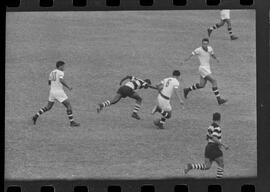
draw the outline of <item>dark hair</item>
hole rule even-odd
[[[56,68],[60,68],[59,67],[64,65],[65,63],[62,61],[57,61],[56,64]]]
[[[204,38],[203,37],[202,42],[206,41],[209,42],[209,39],[208,38]]]
[[[220,121],[221,117],[221,114],[217,112],[213,114],[213,121]]]
[[[143,80],[148,84],[151,85],[151,81],[152,80],[148,79]]]
[[[172,74],[174,76],[180,76],[180,71],[178,70],[174,70]]]

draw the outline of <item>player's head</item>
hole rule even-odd
[[[57,61],[56,64],[56,68],[63,71],[64,70],[64,66],[66,64],[62,61]]]
[[[203,47],[207,47],[209,43],[209,39],[207,38],[203,38],[202,41],[202,45]]]
[[[174,70],[172,74],[172,75],[178,79],[180,78],[180,74],[181,75],[179,70]]]
[[[217,112],[216,111],[213,115],[213,121],[220,121],[221,119],[221,114]]]
[[[151,85],[151,83],[150,79],[146,79],[144,80],[147,84]]]

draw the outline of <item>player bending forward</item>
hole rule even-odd
[[[210,169],[213,161],[215,161],[216,162],[218,166],[217,171],[216,178],[222,178],[223,176],[224,169],[223,152],[220,150],[223,146],[225,150],[229,149],[229,147],[221,142],[221,129],[219,125],[221,120],[221,116],[220,113],[214,113],[213,116],[213,123],[209,127],[207,133],[207,138],[206,138],[208,142],[207,146],[205,148],[205,162],[203,163],[198,163],[192,164],[194,163],[188,163],[184,171],[186,175],[190,170],[194,169],[201,170],[206,170]]]
[[[200,63],[199,69],[200,79],[200,83],[193,84],[193,85],[187,88],[184,88],[184,97],[187,98],[188,93],[194,90],[200,89],[205,87],[207,81],[210,81],[212,85],[212,90],[214,93],[217,99],[217,101],[219,105],[223,104],[227,102],[227,100],[221,98],[217,85],[217,81],[212,77],[212,73],[210,67],[210,57],[214,58],[218,63],[220,61],[217,59],[211,46],[209,46],[209,39],[205,38],[202,41],[202,46],[194,50],[190,56],[188,58],[184,60],[184,62],[188,61],[192,56],[197,55],[199,59]]]
[[[48,83],[50,87],[49,99],[47,106],[42,108],[32,117],[33,123],[34,124],[36,124],[36,122],[39,116],[44,113],[48,111],[53,107],[54,103],[56,100],[63,104],[65,106],[67,110],[67,114],[70,122],[70,126],[75,127],[75,126],[79,126],[80,124],[74,121],[73,117],[72,108],[69,100],[63,89],[63,85],[64,86],[71,91],[72,89],[64,80],[64,67],[65,63],[62,61],[58,61],[56,64],[56,69],[51,72],[49,76],[49,80]]]
[[[154,119],[154,124],[158,127],[162,129],[164,128],[165,121],[171,117],[172,113],[172,108],[170,102],[171,97],[173,93],[175,93],[180,102],[180,104],[183,104],[183,100],[178,92],[178,90],[180,83],[179,84],[180,76],[180,71],[176,70],[171,74],[174,76],[167,78],[163,79],[159,85],[157,85],[157,90],[158,88],[159,92],[157,99],[157,104],[152,111],[152,114],[158,112],[162,115],[161,119],[155,120]]]
[[[121,98],[125,98],[128,97],[132,98],[136,100],[136,103],[131,116],[134,118],[139,120],[140,119],[140,115],[139,117],[138,112],[140,108],[142,103],[142,99],[135,91],[135,90],[143,88],[148,89],[146,88],[151,87],[151,81],[148,79],[143,80],[135,77],[133,76],[127,76],[120,81],[120,86],[121,86],[118,90],[116,95],[115,96],[112,100],[107,100],[100,104],[98,104],[97,112],[99,113],[104,107],[108,107],[113,104],[115,104],[121,100]],[[122,86],[123,81],[128,80],[130,80],[127,82]]]
[[[211,33],[215,30],[221,27],[226,23],[227,23],[227,29],[229,33],[230,37],[231,40],[235,40],[239,38],[238,37],[234,35],[233,36],[232,29],[232,28],[230,16],[230,10],[221,10],[220,13],[221,18],[220,22],[215,24],[214,26],[208,28],[207,31],[208,31],[208,35],[210,38]]]

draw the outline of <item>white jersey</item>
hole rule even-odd
[[[224,9],[220,11],[220,14],[221,20],[228,19],[230,19],[230,10],[226,9]]]
[[[160,93],[169,98],[171,98],[172,95],[175,88],[177,89],[178,88],[180,84],[178,80],[177,79],[173,77],[168,77],[170,78],[166,78],[160,82],[163,84],[163,87],[161,91],[160,92]]]
[[[213,56],[214,52],[211,46],[208,46],[206,51],[201,47],[200,47],[196,49],[192,52],[192,55],[197,55],[199,59],[200,63],[199,69],[200,68],[204,68],[208,70],[210,70],[210,58],[212,54]]]
[[[49,76],[49,80],[51,81],[51,91],[55,92],[56,91],[63,91],[63,86],[61,82],[60,83],[60,79],[63,79],[64,77],[64,72],[60,70],[56,69],[52,71]]]

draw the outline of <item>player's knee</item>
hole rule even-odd
[[[139,97],[135,100],[140,103],[142,102],[142,99],[143,98]]]
[[[209,170],[211,167],[211,165],[207,164],[206,165],[205,170]]]
[[[51,109],[53,105],[50,105],[50,104],[46,106],[45,109],[47,111],[51,110]]]
[[[214,78],[212,81],[213,86],[217,87],[215,86],[217,86],[217,82]]]
[[[70,104],[68,104],[66,105],[67,111],[72,111],[72,108]]]
[[[198,84],[197,88],[200,89],[205,87],[205,83],[200,83],[202,84]]]

